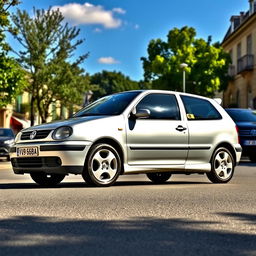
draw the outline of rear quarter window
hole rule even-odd
[[[212,104],[207,100],[189,96],[184,96],[184,94],[181,98],[185,107],[187,118],[189,120],[218,120],[223,118],[220,114]]]

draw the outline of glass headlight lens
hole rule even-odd
[[[10,139],[8,140],[7,140],[3,143],[8,144],[13,144],[14,143],[14,139]]]
[[[71,136],[73,132],[72,128],[67,126],[62,126],[64,127],[60,127],[55,130],[52,136],[54,138],[52,139],[58,140],[62,140],[67,138]]]
[[[15,139],[15,143],[17,143],[19,141],[22,134],[22,132],[20,132],[16,135]]]

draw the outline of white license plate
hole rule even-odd
[[[17,148],[17,156],[21,157],[32,156],[38,156],[38,147],[19,147],[21,148]]]
[[[256,144],[256,140],[246,140],[245,142],[244,140],[244,145],[251,146],[255,146]]]

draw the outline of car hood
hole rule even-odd
[[[38,130],[50,130],[55,129],[62,126],[71,126],[82,123],[87,122],[93,121],[94,120],[106,118],[111,117],[109,116],[87,116],[85,117],[79,117],[71,118],[66,120],[53,122],[39,125],[34,126],[23,130],[23,131]]]
[[[14,139],[14,137],[7,136],[7,138],[5,135],[4,137],[0,137],[0,141],[4,141]]]

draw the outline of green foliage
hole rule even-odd
[[[8,50],[10,49],[9,45],[5,42],[5,32],[9,30],[10,24],[8,17],[10,16],[8,11],[11,6],[18,4],[18,1],[12,1],[6,0],[4,1],[0,1],[0,108],[4,107],[8,104],[12,103],[12,101],[20,92],[25,84],[25,78],[24,80],[25,73],[20,67],[17,62],[13,59],[7,56]]]
[[[25,69],[29,71],[30,77],[30,84],[26,90],[32,95],[31,102],[31,121],[33,125],[34,108],[34,102],[36,102],[37,109],[43,122],[45,122],[50,113],[49,109],[51,104],[58,100],[64,105],[71,102],[79,104],[82,96],[78,97],[79,93],[85,90],[88,85],[85,81],[83,71],[79,66],[87,58],[88,53],[78,57],[75,61],[71,62],[71,56],[73,60],[74,53],[77,48],[85,40],[77,40],[80,30],[75,27],[70,27],[67,23],[63,23],[64,18],[59,10],[54,11],[49,8],[48,10],[38,10],[34,8],[32,17],[25,11],[18,10],[16,15],[11,16],[14,24],[12,31],[13,34],[23,48],[22,51],[16,52],[19,61]]]
[[[96,99],[100,97],[114,93],[123,91],[136,90],[141,88],[141,86],[138,82],[134,81],[133,81],[128,77],[119,72],[102,71],[101,73],[97,73],[91,76],[90,79],[91,84],[94,86],[93,93],[94,91],[93,98]]]
[[[25,73],[20,67],[15,60],[8,57],[7,58],[4,54],[0,55],[0,108],[4,107],[8,104],[10,104],[15,97],[21,92],[26,83],[24,77],[25,77]]]
[[[8,44],[5,41],[5,32],[8,31],[10,25],[9,16],[9,10],[11,6],[14,6],[18,4],[20,2],[16,0],[1,0],[0,3],[0,49],[1,53],[2,51],[6,53],[10,48]]]
[[[185,63],[189,66],[185,68],[186,74],[186,91],[189,92],[207,96],[213,96],[216,91],[223,90],[228,81],[226,75],[230,61],[230,56],[217,44],[211,45],[211,39],[209,36],[208,41],[196,38],[196,32],[194,28],[188,27],[184,27],[180,29],[176,28],[169,31],[167,38],[167,42],[162,41],[161,39],[151,40],[148,46],[148,58],[142,57],[141,59],[143,63],[145,81],[151,82],[153,87],[154,88],[174,90],[182,91],[182,74],[183,70],[180,68],[180,64]]]

